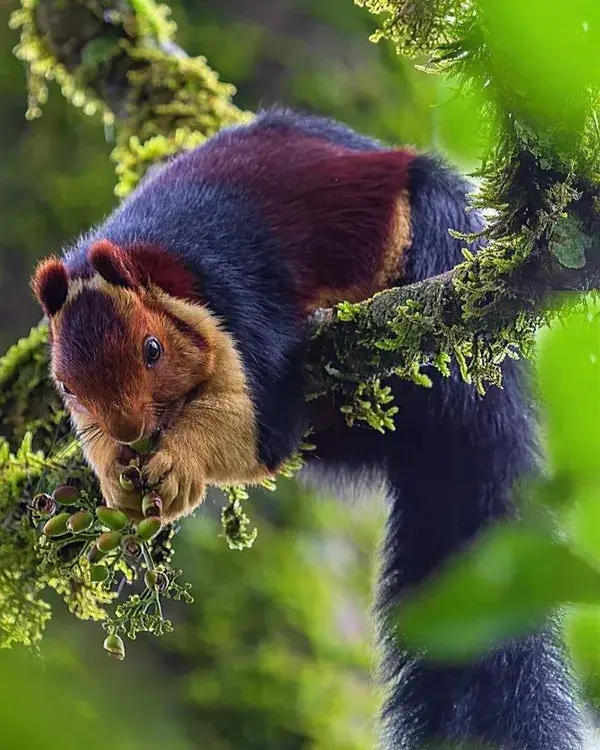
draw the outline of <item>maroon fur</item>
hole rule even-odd
[[[167,251],[155,245],[140,245],[127,247],[127,252],[135,261],[139,276],[143,283],[151,282],[173,297],[190,300],[198,299],[198,296],[194,288],[194,280],[191,274],[185,267],[182,261]]]
[[[32,289],[46,316],[51,317],[61,309],[68,296],[68,277],[65,267],[61,261],[55,257],[50,257],[39,264],[31,282]]]
[[[157,246],[142,244],[129,246],[122,248],[106,239],[102,239],[95,242],[90,248],[88,254],[89,261],[98,273],[109,283],[129,288],[133,288],[151,283],[159,287],[171,296],[191,300],[197,297],[194,290],[194,282],[192,277],[179,259]]]
[[[243,140],[233,131],[187,155],[187,164],[178,163],[176,170],[166,169],[158,179],[167,182],[187,171],[190,180],[200,179],[240,189],[260,202],[260,209],[270,228],[279,238],[301,302],[319,297],[319,292],[329,289],[363,289],[368,297],[372,292],[372,282],[381,267],[397,198],[408,182],[407,167],[415,155],[409,150],[381,151],[357,151],[308,135],[290,137],[285,132],[275,131],[267,139],[264,132],[245,133]],[[234,157],[231,148],[233,140],[235,144]]]
[[[131,319],[126,320],[114,299],[97,289],[83,289],[74,304],[66,306],[57,335],[60,345],[55,350],[55,375],[71,386],[78,383],[81,394],[93,394],[93,397],[106,400],[120,389],[125,390],[124,386],[135,378],[136,373],[126,368],[136,359],[131,357],[131,351],[137,348],[132,338],[135,331]],[[93,367],[90,367],[90,352],[93,352]]]

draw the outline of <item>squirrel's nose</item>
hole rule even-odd
[[[128,445],[134,443],[144,437],[145,427],[144,421],[133,420],[127,421],[121,419],[118,423],[107,426],[106,433],[116,441],[120,443]]]

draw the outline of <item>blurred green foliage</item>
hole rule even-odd
[[[72,638],[67,647],[64,637],[47,643],[44,661],[32,659],[20,651],[0,651],[0,739],[3,747],[27,750],[79,750],[84,747],[94,750],[100,750],[108,746],[120,750],[150,750],[167,747],[171,750],[187,750],[188,746],[182,738],[180,729],[161,700],[152,700],[152,710],[148,710],[149,697],[142,694],[128,675],[119,674],[117,663],[109,677],[112,682],[111,690],[105,690],[94,671],[94,659],[84,652],[82,645]],[[157,680],[157,674],[147,676]]]
[[[597,97],[600,83],[600,62],[597,54],[600,44],[600,5],[592,0],[577,0],[567,3],[556,0],[504,0],[500,3],[489,0],[481,0],[481,13],[485,20],[482,43],[488,47],[488,59],[494,63],[486,66],[485,74],[494,77],[499,84],[498,93],[502,107],[508,105],[517,118],[521,118],[537,132],[545,131],[555,150],[571,157],[581,145],[586,113],[590,97]]]
[[[376,698],[369,682],[368,613],[375,544],[382,521],[379,507],[342,508],[329,500],[319,500],[289,481],[274,494],[258,493],[250,511],[261,531],[255,547],[242,553],[232,552],[218,535],[218,517],[210,502],[180,534],[176,561],[194,585],[195,605],[170,612],[176,630],[158,642],[138,638],[124,666],[107,660],[95,631],[63,617],[55,618],[44,646],[45,668],[17,653],[0,655],[0,743],[3,747],[54,748],[110,746],[118,750],[154,747],[283,750],[356,750],[372,746],[371,724]],[[478,651],[494,638],[523,631],[556,605],[586,603],[570,612],[565,633],[591,699],[600,699],[600,589],[600,545],[597,503],[600,480],[599,326],[596,312],[590,316],[579,314],[545,337],[538,368],[552,466],[550,476],[523,498],[528,526],[500,528],[441,575],[438,584],[402,611],[407,635],[442,658],[458,659]],[[334,116],[386,141],[438,147],[465,169],[472,169],[485,149],[489,123],[483,122],[483,91],[456,91],[438,77],[429,77],[395,54],[392,43],[367,44],[374,20],[347,0],[281,0],[268,4],[242,0],[173,3],[181,44],[192,54],[205,54],[224,79],[239,86],[238,106],[251,109],[277,101]],[[25,77],[11,51],[16,39],[6,26],[15,2],[0,0],[0,342],[3,348],[28,331],[40,314],[25,290],[33,263],[102,217],[115,204],[113,168],[108,159],[111,133],[53,95],[40,122],[26,123]],[[580,104],[597,83],[598,9],[588,3],[591,14],[583,27],[581,3],[508,2],[481,4],[491,19],[481,46],[502,58],[502,90],[526,121],[562,135],[580,132]],[[31,721],[30,706],[36,707],[37,723]]]

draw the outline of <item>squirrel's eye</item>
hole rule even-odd
[[[60,388],[63,394],[69,396],[73,396],[74,394],[73,393],[64,382],[60,382]]]
[[[144,355],[147,366],[153,366],[159,359],[162,353],[162,347],[159,341],[154,337],[148,337],[144,344]]]

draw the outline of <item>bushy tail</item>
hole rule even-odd
[[[485,526],[512,514],[514,485],[536,469],[537,455],[534,415],[529,404],[520,363],[510,362],[504,368],[504,389],[492,388],[483,399],[454,372],[451,378],[435,377],[432,390],[397,382],[394,387],[399,408],[395,432],[388,435],[385,450],[390,508],[382,554],[382,569],[376,608],[381,622],[409,589],[418,584],[460,548],[472,541]],[[552,623],[541,633],[502,644],[479,661],[463,666],[443,666],[403,652],[381,625],[382,676],[389,692],[384,707],[384,747],[391,749],[419,750],[424,747],[493,748],[500,750],[574,750],[583,746],[580,710],[575,702],[575,691]],[[448,235],[448,227],[465,232],[479,231],[482,219],[466,210],[465,183],[434,160],[424,157],[413,163],[411,192],[413,223],[413,242],[409,262],[410,281],[444,272],[462,260],[461,243]]]

